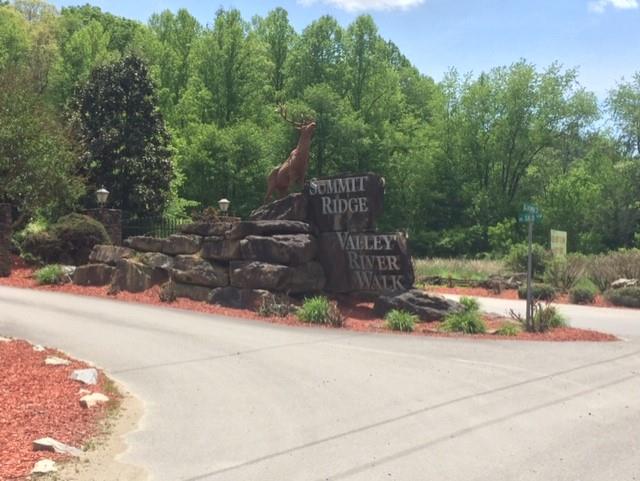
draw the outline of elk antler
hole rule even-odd
[[[298,122],[290,119],[287,114],[287,109],[286,105],[282,104],[278,104],[276,110],[285,121],[293,125],[297,128],[301,128],[301,127],[314,121],[313,117],[312,119],[307,118],[302,114],[300,114],[300,121]]]

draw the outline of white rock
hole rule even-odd
[[[79,456],[83,453],[80,449],[70,446],[54,439],[49,437],[45,437],[37,440],[33,442],[33,451],[50,451],[63,454],[68,454],[74,456]]]
[[[33,350],[37,352],[41,352],[45,351],[45,348],[43,346],[36,344],[38,345],[33,345]]]
[[[70,379],[76,380],[85,384],[96,385],[98,377],[98,371],[94,368],[85,369],[75,370],[70,374]]]
[[[109,398],[105,395],[101,393],[94,393],[83,396],[80,400],[81,407],[87,408],[91,408],[99,404],[105,403],[109,401]]]
[[[45,358],[45,363],[46,365],[55,366],[59,366],[68,365],[71,363],[68,360],[53,356]]]
[[[81,388],[80,390],[79,388],[78,394],[83,395],[91,394],[91,391],[83,388]]]
[[[12,339],[0,336],[0,342],[11,342],[12,340]]]
[[[43,459],[36,462],[30,474],[45,474],[58,471],[56,464],[53,460]]]
[[[629,287],[633,287],[637,286],[639,280],[635,279],[633,279],[621,278],[611,283],[611,288],[613,289],[617,289]]]

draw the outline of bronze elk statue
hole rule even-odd
[[[285,121],[291,123],[300,132],[298,142],[296,146],[291,152],[286,160],[279,166],[273,169],[269,175],[267,181],[267,192],[264,201],[265,205],[274,193],[278,199],[285,196],[291,187],[295,185],[303,186],[308,168],[309,160],[309,154],[311,141],[316,125],[315,119],[303,118],[298,122],[294,122],[287,117],[286,107],[279,105],[278,111]]]

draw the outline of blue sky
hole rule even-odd
[[[603,99],[622,77],[630,79],[634,72],[640,71],[640,0],[258,0],[220,0],[216,1],[178,0],[88,0],[92,4],[114,14],[145,21],[152,13],[167,9],[186,8],[203,23],[211,23],[215,12],[221,6],[238,8],[247,20],[256,15],[264,15],[276,6],[283,6],[289,13],[291,22],[298,31],[323,14],[331,14],[346,26],[360,13],[369,13],[374,17],[382,36],[393,41],[422,72],[439,80],[451,66],[460,71],[478,73],[496,66],[509,64],[523,57],[542,68],[557,60],[567,67],[579,67],[581,83]],[[56,6],[82,4],[86,1],[57,0],[53,2]]]

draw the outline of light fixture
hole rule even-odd
[[[100,207],[104,207],[106,205],[110,192],[106,190],[104,186],[101,187],[101,188],[96,191],[96,196],[97,202]]]
[[[224,198],[218,201],[219,208],[222,213],[225,214],[226,214],[229,208],[231,202],[228,199]]]

